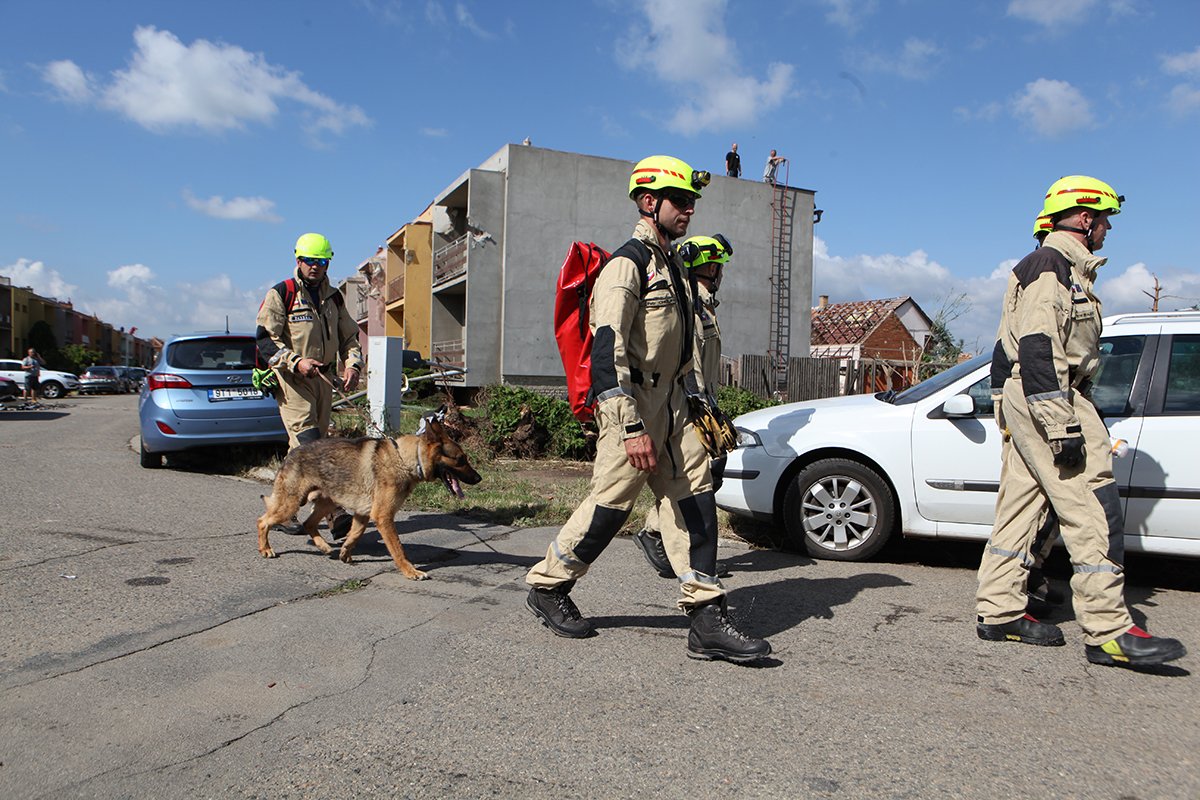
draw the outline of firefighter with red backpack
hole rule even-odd
[[[529,608],[554,634],[577,639],[594,633],[569,594],[624,524],[642,487],[649,484],[656,498],[666,499],[662,522],[663,542],[683,592],[678,604],[692,619],[688,640],[688,656],[704,659],[720,658],[737,662],[754,661],[770,654],[770,643],[740,633],[727,616],[725,592],[716,575],[716,509],[707,459],[700,460],[698,474],[687,475],[682,440],[688,431],[689,398],[704,394],[695,337],[694,287],[670,242],[685,236],[696,203],[711,177],[670,156],[652,156],[637,163],[630,178],[629,193],[641,217],[630,240],[601,268],[590,296],[591,374],[599,435],[590,493],[559,532],[544,557],[527,575]]]
[[[258,313],[256,337],[259,358],[272,370],[278,382],[275,395],[289,438],[289,449],[324,437],[330,421],[333,389],[338,356],[345,364],[341,379],[346,392],[352,391],[358,382],[363,363],[356,322],[346,308],[340,292],[330,284],[326,274],[333,254],[328,238],[318,233],[306,233],[297,240],[295,247],[296,266],[293,277],[277,284],[268,291]],[[265,385],[270,388],[270,377]]]

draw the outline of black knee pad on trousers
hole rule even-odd
[[[710,491],[682,499],[678,503],[689,537],[689,559],[691,568],[714,577],[717,571],[716,564],[717,536],[716,509],[714,493]]]
[[[1124,523],[1117,484],[1113,482],[1097,488],[1093,492],[1105,512],[1109,533],[1109,546],[1107,556],[1110,560],[1124,566]]]
[[[712,460],[710,464],[713,492],[717,491],[721,488],[723,481],[723,476],[726,466],[727,460],[727,456],[723,456]]]
[[[322,437],[318,428],[308,428],[296,434],[296,437],[298,444],[304,444],[318,440]]]
[[[626,510],[615,509],[597,505],[594,510],[591,522],[581,541],[574,549],[574,557],[587,564],[592,564],[609,544],[628,516],[630,512]]]

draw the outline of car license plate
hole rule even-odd
[[[252,387],[231,387],[229,388],[216,388],[208,390],[208,398],[210,402],[230,400],[253,399],[261,399],[265,395],[259,390]]]

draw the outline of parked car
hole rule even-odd
[[[285,444],[288,438],[275,401],[251,385],[251,373],[255,363],[255,340],[251,334],[194,334],[173,338],[163,349],[157,362],[146,377],[139,400],[139,411],[141,439],[140,462],[144,468],[161,467],[164,453],[208,446],[278,442]]]
[[[80,394],[107,393],[122,393],[126,391],[127,382],[115,366],[90,366],[79,376]]]
[[[116,366],[114,367],[122,381],[125,392],[132,393],[139,391],[142,383],[141,377],[138,373],[138,368],[123,366]]]
[[[139,367],[125,367],[127,374],[133,384],[133,391],[140,391],[142,385],[148,372],[146,369]]]
[[[897,530],[908,536],[986,540],[992,529],[1000,469],[1000,440],[990,396],[990,355],[973,358],[898,394],[888,392],[787,404],[748,413],[733,420],[742,438],[729,457],[716,503],[731,513],[780,523],[789,541],[816,557],[858,561],[872,557]],[[1126,314],[1106,319],[1101,345],[1101,364],[1092,397],[1114,439],[1125,439],[1130,450],[1113,464],[1125,514],[1125,541],[1127,550],[1200,558],[1200,457],[1200,312]]]
[[[42,369],[39,374],[39,392],[42,397],[49,399],[56,399],[80,388],[80,380],[73,374],[54,370]],[[25,372],[21,367],[21,359],[0,359],[0,376],[15,381],[18,386],[23,388],[25,384]]]
[[[21,389],[16,382],[6,377],[0,377],[0,403],[5,403],[17,400],[21,394]]]

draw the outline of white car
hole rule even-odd
[[[873,556],[895,531],[917,537],[986,540],[991,533],[999,481],[1001,444],[990,397],[990,355],[975,357],[896,395],[889,392],[787,404],[748,413],[733,420],[741,435],[739,446],[729,456],[716,503],[730,513],[778,522],[791,544],[816,557],[859,561]],[[1129,451],[1113,463],[1125,515],[1125,541],[1127,550],[1200,558],[1200,312],[1127,314],[1106,319],[1101,344],[1102,361],[1092,397],[1115,441],[1125,439]]]
[[[42,397],[49,399],[57,399],[69,392],[79,390],[79,379],[73,374],[43,368],[40,372],[39,379],[39,392]],[[0,377],[5,377],[15,381],[22,390],[24,389],[26,372],[21,368],[21,359],[0,359]]]

